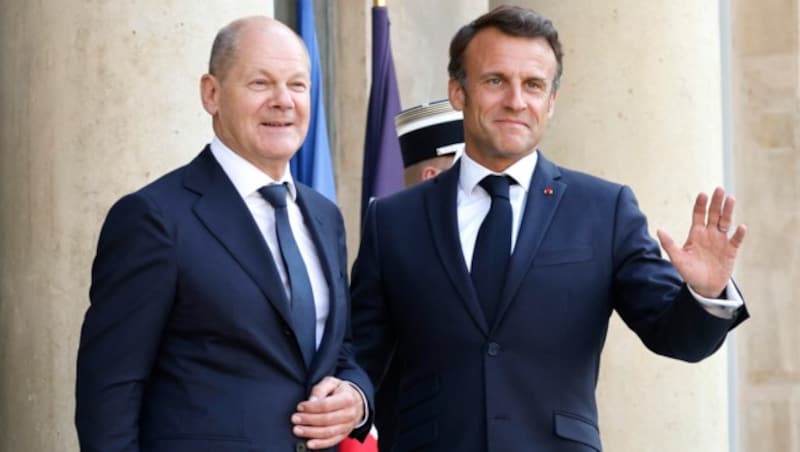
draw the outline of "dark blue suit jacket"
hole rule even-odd
[[[92,271],[91,304],[84,321],[78,354],[76,424],[83,452],[240,452],[294,451],[300,440],[292,435],[290,417],[299,402],[307,398],[311,387],[328,374],[356,383],[371,400],[372,387],[365,373],[355,364],[349,331],[349,300],[343,220],[336,206],[310,188],[297,183],[298,202],[315,243],[330,291],[330,312],[321,344],[310,368],[306,366],[292,330],[287,297],[268,248],[242,198],[207,148],[194,161],[117,202],[111,209],[102,230]],[[357,432],[357,436],[366,435],[368,426]]]
[[[459,165],[432,180],[373,203],[366,217],[360,251],[352,273],[353,327],[359,360],[378,386],[376,419],[382,451],[500,451],[587,452],[601,450],[595,391],[599,365],[610,316],[614,309],[651,351],[686,361],[697,361],[712,354],[722,344],[727,332],[748,315],[743,307],[732,321],[711,316],[694,301],[671,264],[660,257],[658,244],[648,235],[646,220],[629,188],[558,167],[540,155],[531,184],[520,230],[494,324],[487,323],[474,290],[460,247],[456,210]],[[391,366],[387,372],[387,357],[394,355]]]

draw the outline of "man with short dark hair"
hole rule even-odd
[[[615,310],[651,351],[694,363],[719,349],[729,331],[749,315],[731,279],[735,258],[746,233],[743,226],[732,228],[734,201],[719,187],[710,199],[702,193],[695,202],[689,238],[682,249],[662,230],[657,234],[672,263],[661,258],[658,243],[649,236],[646,223],[630,188],[554,165],[537,149],[554,110],[562,67],[562,52],[556,29],[547,18],[524,8],[501,6],[459,29],[450,46],[449,99],[455,109],[463,111],[465,150],[453,168],[424,183],[372,203],[366,216],[359,253],[352,273],[353,325],[359,360],[381,390],[384,381],[399,382],[395,405],[376,407],[382,451],[515,451],[572,452],[601,450],[595,394],[600,358],[611,314]]]
[[[342,218],[336,206],[318,193],[292,179],[287,164],[305,138],[309,123],[310,95],[309,58],[302,40],[286,26],[265,16],[239,19],[222,29],[215,40],[208,72],[201,80],[202,103],[213,119],[214,139],[193,161],[118,201],[110,211],[102,230],[92,271],[91,302],[83,324],[77,365],[76,422],[82,452],[253,452],[331,450],[349,434],[362,439],[368,432],[368,402],[372,396],[371,382],[354,361],[349,329],[345,236]]]

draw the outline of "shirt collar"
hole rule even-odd
[[[514,163],[501,173],[497,173],[486,168],[472,159],[465,152],[461,157],[459,180],[459,185],[462,191],[470,195],[483,178],[491,174],[498,175],[509,175],[527,193],[529,189],[532,176],[538,160],[538,150],[535,151]]]
[[[287,163],[283,176],[277,181],[272,178],[226,146],[219,138],[215,136],[210,144],[210,148],[213,155],[233,184],[237,191],[243,199],[256,192],[260,188],[266,185],[279,183],[285,183],[287,187],[292,200],[296,200],[296,188]]]

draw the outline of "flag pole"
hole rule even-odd
[[[373,2],[373,6],[376,7],[385,7],[386,5],[386,0],[374,0]]]

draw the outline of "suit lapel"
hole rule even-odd
[[[288,325],[292,324],[289,309],[289,304],[271,254],[250,212],[241,197],[214,158],[207,146],[204,151],[193,161],[187,169],[185,180],[185,187],[202,195],[193,207],[195,214],[211,233],[228,251],[255,282],[278,313]]]
[[[335,344],[330,338],[334,336],[333,331],[344,307],[343,300],[338,300],[336,296],[337,290],[337,285],[341,279],[340,270],[337,259],[338,252],[337,248],[340,238],[336,236],[335,225],[331,223],[331,219],[326,219],[319,215],[320,210],[313,204],[313,197],[317,193],[310,193],[312,189],[300,184],[296,183],[297,191],[297,203],[301,210],[306,226],[309,230],[317,252],[329,291],[329,311],[322,339],[312,362],[310,370],[312,375],[311,381],[316,381],[323,376],[314,376],[315,371],[320,368],[321,360],[330,355],[338,356],[338,351],[332,350]]]
[[[519,287],[524,276],[530,268],[544,236],[552,221],[555,212],[568,186],[559,181],[560,172],[554,164],[545,158],[540,152],[532,178],[528,193],[521,224],[513,254],[510,260],[507,278],[501,296],[494,327],[501,321]]]
[[[457,197],[460,162],[457,162],[452,168],[433,180],[425,198],[430,228],[436,250],[442,262],[443,267],[474,321],[484,334],[488,334],[488,326],[485,316],[481,307],[465,262],[460,242],[457,215]]]

